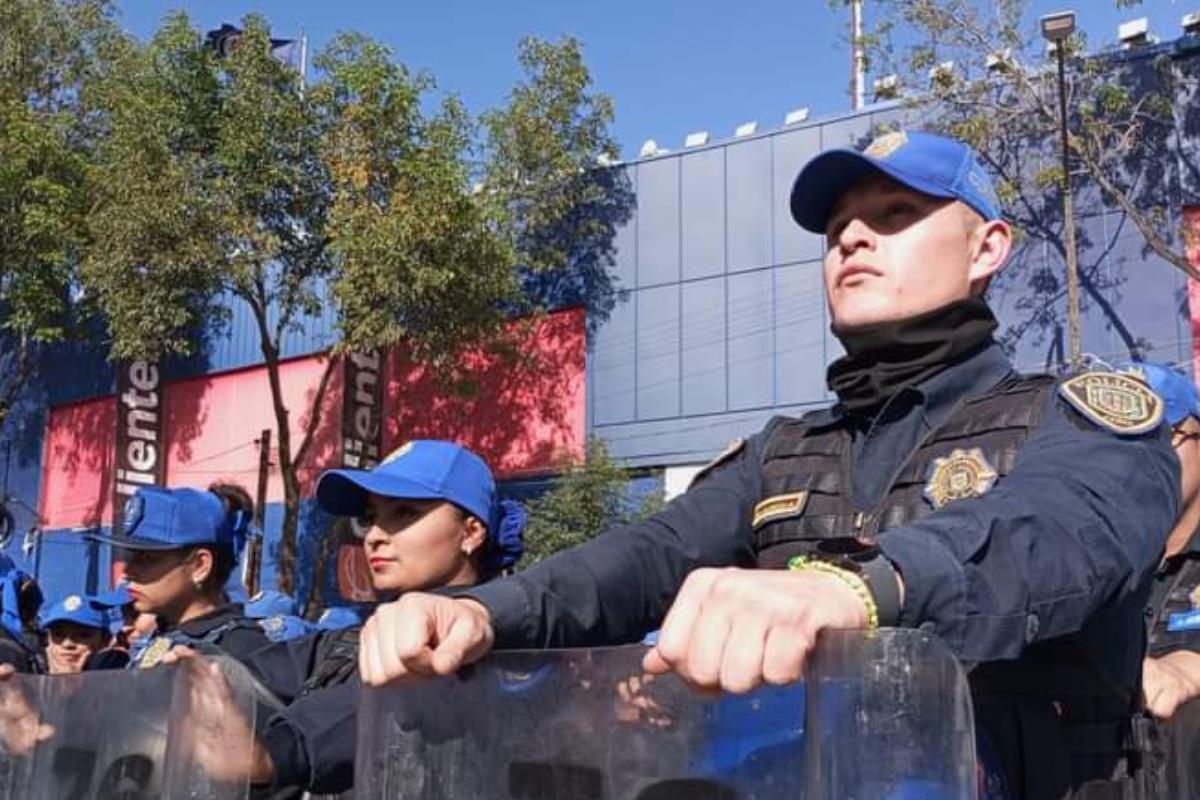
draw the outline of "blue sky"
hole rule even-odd
[[[123,26],[140,37],[150,34],[167,11],[183,7],[199,26],[212,29],[254,10],[269,18],[275,35],[285,37],[306,30],[313,51],[339,30],[361,30],[387,43],[408,66],[432,71],[442,91],[457,93],[474,112],[501,103],[518,75],[514,52],[521,37],[529,33],[553,39],[567,32],[580,38],[597,86],[615,98],[617,114],[614,131],[625,157],[634,157],[645,138],[654,138],[660,146],[677,149],[688,132],[706,129],[714,139],[728,138],[737,124],[756,119],[760,131],[779,127],[787,110],[808,105],[814,115],[833,115],[848,108],[845,13],[831,11],[826,0],[744,0],[740,3],[705,0],[608,0],[440,0],[431,3],[406,0],[118,0]],[[1114,40],[1119,21],[1148,15],[1153,30],[1166,40],[1177,35],[1182,14],[1200,10],[1200,1],[1146,0],[1139,9],[1118,11],[1111,0],[1077,0],[1073,3],[1032,0],[1033,15],[1074,7],[1093,47]]]

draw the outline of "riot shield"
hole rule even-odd
[[[356,784],[358,797],[403,800],[840,800],[968,799],[975,797],[973,725],[965,677],[949,653],[937,640],[916,631],[846,632],[823,637],[803,685],[764,688],[746,695],[707,696],[693,691],[673,676],[650,678],[641,673],[642,647],[495,654],[455,676],[365,691],[360,706]]]
[[[190,668],[94,672],[67,676],[16,676],[0,683],[0,800],[172,800],[176,798],[232,800],[249,796],[247,779],[229,776],[232,753],[248,753],[256,712],[257,685],[239,664],[213,661]]]

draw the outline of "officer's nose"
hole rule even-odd
[[[837,238],[837,247],[845,255],[849,255],[861,248],[874,249],[875,235],[871,228],[858,217],[854,217],[843,227]]]

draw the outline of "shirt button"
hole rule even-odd
[[[1027,644],[1033,642],[1036,638],[1040,628],[1040,621],[1036,614],[1032,613],[1026,616],[1025,633],[1025,639]]]

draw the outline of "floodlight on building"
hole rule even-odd
[[[1040,18],[1040,27],[1043,38],[1050,42],[1058,42],[1066,40],[1076,31],[1076,19],[1074,11],[1062,11],[1045,15]]]
[[[883,76],[875,80],[873,84],[874,97],[876,101],[895,99],[900,96],[901,88],[901,83],[898,75],[894,73]]]
[[[810,110],[808,107],[801,107],[787,112],[784,122],[785,126],[791,126],[805,122],[809,118]]]
[[[1118,26],[1118,40],[1126,49],[1155,43],[1157,39],[1149,32],[1149,20],[1147,16],[1122,23]]]
[[[709,134],[705,131],[700,131],[687,134],[685,138],[684,147],[687,148],[699,147],[707,144],[709,140]]]
[[[1185,34],[1190,35],[1195,35],[1200,34],[1200,12],[1193,12],[1184,15],[1181,19],[1181,26]]]
[[[734,134],[735,138],[739,138],[754,135],[757,131],[757,121],[751,121],[738,125],[735,129]]]
[[[986,69],[993,74],[1009,71],[1015,64],[1012,57],[1012,52],[1011,48],[1004,48],[988,55],[985,62]]]
[[[639,155],[642,158],[651,157],[659,153],[659,149],[655,140],[651,139],[647,139],[640,148]]]

